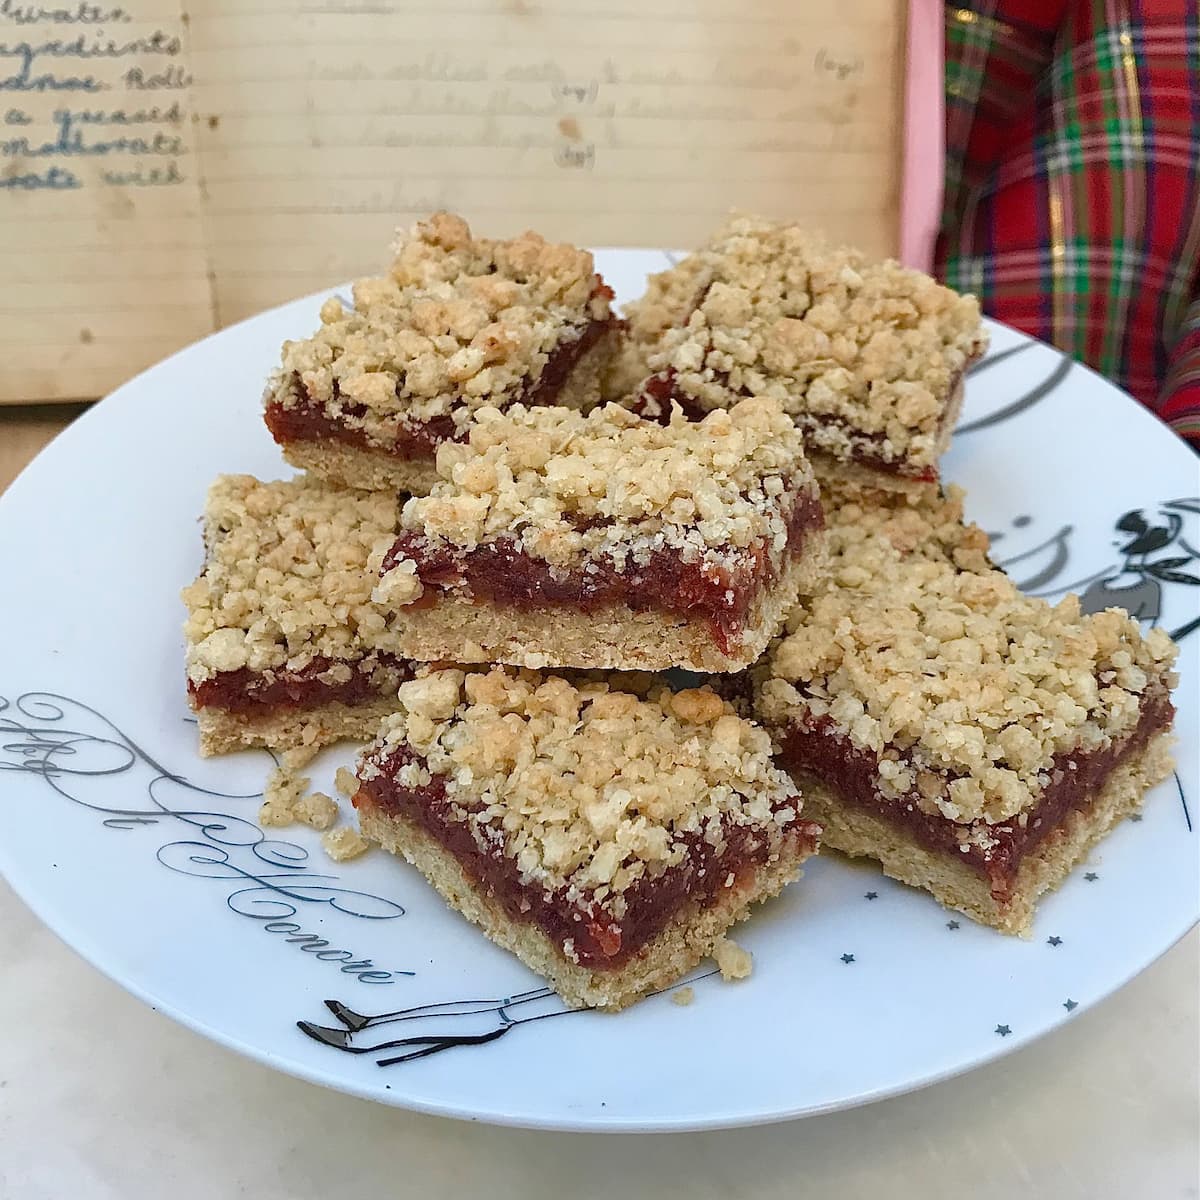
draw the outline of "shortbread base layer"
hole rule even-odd
[[[197,710],[200,755],[207,757],[249,748],[263,748],[281,752],[301,746],[319,747],[345,740],[366,742],[374,737],[382,719],[397,708],[394,696],[353,705],[332,701],[312,708],[281,709],[259,716],[234,713],[210,705]]]
[[[693,905],[680,912],[632,958],[612,970],[593,969],[571,962],[548,936],[531,924],[517,922],[464,871],[458,860],[426,831],[403,817],[368,808],[359,812],[362,835],[413,865],[453,909],[479,927],[492,942],[513,953],[529,968],[545,978],[570,1007],[621,1010],[648,993],[671,985],[711,954],[717,941],[736,923],[747,918],[753,905],[776,895],[798,876],[805,855],[783,856],[776,862],[756,870],[743,886],[730,888],[713,904],[705,908]]]
[[[371,491],[389,491],[413,495],[426,495],[438,480],[434,457],[401,458],[382,450],[364,448],[331,438],[316,440],[292,440],[281,445],[282,456],[291,465],[334,484]]]
[[[407,458],[395,455],[382,448],[362,447],[333,438],[290,440],[281,444],[281,450],[286,462],[336,484],[371,491],[395,491],[415,495],[427,495],[439,478],[435,463],[436,447],[428,455]],[[583,410],[592,407],[601,400],[601,377],[613,352],[618,335],[615,330],[607,333],[583,354],[555,396],[554,405]]]
[[[934,455],[935,461],[948,449],[960,417],[965,397],[965,384],[967,373],[978,359],[973,357],[965,364],[950,393],[942,421]]]
[[[1008,934],[1029,936],[1038,898],[1059,885],[1095,844],[1105,837],[1118,822],[1139,809],[1148,790],[1169,776],[1174,765],[1170,750],[1174,735],[1168,730],[1155,736],[1140,755],[1120,765],[1086,807],[1074,809],[1020,864],[1011,898],[1006,903],[994,899],[987,879],[947,851],[933,851],[915,841],[905,829],[843,801],[834,789],[806,773],[791,772],[804,797],[804,815],[823,826],[822,848],[836,850],[851,857],[873,858],[881,864],[884,874],[930,893],[944,906]]]
[[[679,667],[705,673],[728,673],[742,670],[758,659],[773,636],[778,633],[799,596],[811,593],[823,580],[826,562],[824,533],[814,533],[806,543],[803,555],[788,566],[780,579],[759,598],[739,645],[726,655],[716,643],[708,622],[660,610],[635,610],[626,605],[608,605],[585,611],[565,607],[530,609],[470,602],[448,593],[427,607],[402,610],[393,623],[397,654],[420,661],[489,662],[539,669],[547,667],[646,670],[656,671]]]
[[[808,450],[808,456],[823,492],[836,489],[848,494],[876,492],[880,491],[904,495],[913,500],[936,493],[940,485],[936,466],[929,478],[920,478],[850,460],[843,460],[824,453],[814,447]],[[934,465],[948,447],[960,415],[965,393],[963,378],[961,376],[949,395],[933,459]]]
[[[894,496],[903,496],[914,502],[937,493],[940,481],[936,474],[927,480],[882,470],[854,462],[847,462],[813,449],[808,451],[808,457],[823,494],[836,492],[844,497],[868,502],[870,493],[887,493]]]

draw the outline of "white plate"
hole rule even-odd
[[[657,996],[618,1016],[565,1012],[552,996],[502,1006],[541,982],[449,910],[413,871],[379,851],[340,867],[326,860],[310,830],[263,832],[253,823],[269,758],[258,753],[201,761],[183,695],[180,589],[201,565],[198,519],[207,485],[217,473],[289,474],[260,420],[260,388],[283,340],[315,326],[320,297],[292,303],[207,339],[133,380],[69,427],[0,500],[0,867],[17,891],[72,947],[143,1000],[213,1039],[287,1072],[362,1096],[419,1110],[519,1125],[572,1129],[657,1130],[741,1125],[840,1108],[911,1089],[981,1064],[1054,1028],[1131,979],[1198,920],[1198,631],[1185,635],[1179,703],[1179,775],[1151,795],[1142,821],[1122,825],[1040,910],[1032,940],[1011,940],[944,911],[927,896],[884,879],[875,869],[822,859],[737,934],[756,957],[753,978],[737,985],[703,977],[689,1008]],[[1121,599],[1171,631],[1195,624],[1200,607],[1200,507],[1196,457],[1140,407],[1092,373],[1012,331],[996,327],[991,355],[970,378],[964,422],[944,465],[947,477],[969,487],[969,514],[997,536],[996,554],[1030,590],[1056,594],[1074,584],[1094,606]],[[341,1029],[327,999],[367,1015],[408,1014],[344,1036],[354,1055],[306,1037],[298,1020]],[[626,298],[665,260],[654,252],[603,252],[600,267]],[[445,1051],[384,1067],[402,1049],[368,1050],[410,1036]],[[314,764],[323,785],[352,752],[340,747]]]

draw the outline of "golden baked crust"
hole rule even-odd
[[[433,774],[442,778],[451,819],[464,825],[481,851],[505,856],[521,883],[562,894],[568,903],[589,901],[620,919],[626,911],[626,892],[645,877],[654,878],[687,858],[689,839],[703,838],[720,854],[732,829],[749,826],[767,842],[769,861],[775,861],[800,813],[800,800],[788,777],[772,764],[769,737],[708,689],[656,690],[649,699],[610,690],[605,683],[573,683],[564,678],[497,668],[484,675],[444,669],[400,686],[398,711],[384,721],[377,744],[363,755],[358,776],[367,785],[381,774],[378,757],[403,744],[421,757],[399,768],[398,782],[413,788],[428,786]]]
[[[268,708],[263,713],[235,711],[210,704],[195,707],[200,754],[207,757],[253,747],[284,751],[301,746],[316,749],[341,741],[367,742],[374,736],[382,718],[395,709],[394,693],[399,681],[394,674],[395,684],[389,692],[381,689],[376,698],[352,704],[336,701],[316,701],[303,707]]]
[[[301,669],[317,657],[360,658],[369,651],[389,648],[384,609],[370,598],[382,559],[395,537],[399,505],[394,495],[343,490],[306,476],[264,483],[248,475],[219,476],[210,489],[204,515],[205,564],[198,579],[182,591],[188,614],[185,626],[188,679],[196,685],[220,673],[246,668],[259,673],[276,668]],[[336,663],[330,670],[347,670]]]
[[[1145,704],[1176,684],[1171,668],[1178,649],[1161,629],[1142,635],[1136,622],[1120,609],[1084,617],[1074,595],[1054,605],[1022,595],[1000,571],[961,571],[945,560],[900,554],[882,538],[862,543],[862,554],[843,553],[835,569],[837,585],[798,606],[789,622],[789,635],[775,645],[759,678],[756,711],[774,729],[824,722],[831,733],[878,758],[877,790],[883,799],[910,804],[958,823],[996,824],[1017,816],[1037,803],[1058,755],[1101,750],[1133,733]]]
[[[285,462],[335,485],[371,491],[419,495],[427,493],[438,480],[433,449],[428,456],[403,457],[380,448],[355,446],[333,438],[290,439],[279,446]]]
[[[617,405],[605,405],[586,415],[555,407],[480,409],[466,443],[445,445],[438,450],[439,482],[427,497],[414,497],[405,504],[400,522],[405,528],[467,551],[501,534],[516,538],[525,554],[565,568],[593,556],[641,562],[665,546],[679,549],[685,561],[721,562],[763,542],[777,563],[787,543],[787,517],[796,494],[813,497],[816,489],[797,430],[776,403],[760,400],[745,400],[693,424],[677,413],[667,426],[641,419]]]
[[[609,294],[596,275],[591,254],[570,246],[550,244],[532,231],[506,241],[474,237],[462,218],[440,211],[399,237],[388,275],[360,280],[353,286],[353,307],[348,310],[336,296],[322,306],[320,328],[306,340],[284,342],[280,366],[268,384],[264,402],[291,408],[306,402],[322,405],[325,414],[381,446],[393,445],[405,426],[447,416],[461,429],[478,407],[507,404],[540,377],[556,346],[576,339],[591,322],[610,320]]]
[[[799,228],[738,215],[705,246],[673,269],[651,278],[645,297],[628,307],[630,345],[638,364],[621,369],[624,383],[638,373],[672,372],[676,392],[703,410],[726,406],[730,392],[776,398],[800,425],[811,448],[843,461],[862,459],[914,475],[933,467],[948,435],[947,409],[966,368],[987,346],[976,298],[954,293],[923,274],[889,261],[874,264],[852,249],[832,246]]]

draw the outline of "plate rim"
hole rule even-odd
[[[550,1120],[534,1113],[505,1111],[414,1098],[397,1089],[382,1090],[321,1069],[318,1061],[279,1055],[222,1030],[158,995],[153,987],[104,964],[104,945],[95,944],[77,928],[69,932],[48,917],[34,887],[36,875],[23,876],[4,842],[0,841],[0,871],[17,897],[65,945],[97,971],[144,1004],[195,1033],[253,1061],[310,1083],[398,1108],[455,1119],[480,1121],[506,1127],[593,1133],[657,1133],[712,1130],[778,1123],[858,1107],[919,1090],[983,1067],[1052,1033],[1074,1016],[1098,1006],[1160,960],[1200,923],[1200,904],[1152,957],[1106,981],[1102,989],[1075,1013],[1055,1014],[1036,1029],[981,1047],[980,1051],[951,1065],[827,1103],[765,1110],[726,1112],[704,1119],[636,1120],[590,1116],[574,1119],[567,1113]],[[293,307],[300,309],[348,285],[338,284],[261,311],[183,347],[129,379],[86,409],[39,451],[0,496],[0,525],[28,488],[33,488],[61,442],[88,438],[97,413],[111,411],[113,403],[124,403],[124,394],[146,386],[146,378],[178,358],[197,351],[226,336]],[[1084,369],[1091,387],[1097,382],[1146,417],[1146,437],[1162,438],[1151,429],[1160,429],[1189,457],[1193,451],[1164,421],[1134,398],[1089,367],[1072,359],[1072,367]],[[988,329],[1012,334],[1024,341],[1069,358],[1064,352],[1010,326],[985,317]],[[598,253],[640,255],[660,253],[652,249],[610,248]],[[281,470],[295,473],[290,465],[280,460]]]

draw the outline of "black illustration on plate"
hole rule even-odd
[[[1111,606],[1122,607],[1137,619],[1158,623],[1162,613],[1162,589],[1164,584],[1200,586],[1200,577],[1194,569],[1200,554],[1184,537],[1182,511],[1200,512],[1200,499],[1168,501],[1148,518],[1144,510],[1132,510],[1123,514],[1116,524],[1116,530],[1127,536],[1120,540],[1117,547],[1121,560],[1116,573],[1092,580],[1081,594],[1081,606],[1085,612],[1095,612]],[[1177,639],[1194,630],[1200,622],[1199,617],[1172,634]]]
[[[359,1013],[338,1000],[326,1000],[325,1005],[341,1025],[336,1028],[302,1020],[296,1026],[311,1039],[338,1050],[357,1055],[381,1055],[376,1064],[385,1067],[419,1059],[459,1047],[488,1044],[526,1024],[580,1011],[569,1009],[551,989],[543,987],[502,998],[430,1004],[371,1015]],[[354,1035],[386,1026],[400,1035],[358,1044]]]
[[[1045,377],[1004,406],[984,416],[958,425],[955,430],[955,438],[995,425],[1030,409],[1057,389],[1070,373],[1075,364],[1071,357],[1056,351],[1057,357],[1055,364]],[[973,378],[1016,355],[1020,354],[1040,344],[1031,340],[1022,342],[1005,350],[990,354],[972,367],[967,374]]]
[[[340,1026],[328,1026],[305,1020],[297,1021],[297,1027],[307,1036],[325,1046],[353,1055],[381,1055],[375,1061],[381,1068],[409,1062],[461,1047],[479,1046],[494,1042],[519,1028],[548,1019],[585,1013],[592,1010],[569,1008],[553,990],[544,986],[500,998],[463,1000],[427,1004],[376,1014],[364,1014],[335,999],[323,1002]],[[654,992],[650,996],[667,994],[718,975],[714,969]],[[395,1035],[357,1041],[356,1036],[385,1027]]]
[[[1077,590],[1083,612],[1094,613],[1114,606],[1123,608],[1136,619],[1157,625],[1163,614],[1163,586],[1200,587],[1200,551],[1184,534],[1184,513],[1200,513],[1200,498],[1181,498],[1162,502],[1155,508],[1133,509],[1122,514],[1114,523],[1116,559],[1085,576],[1066,583],[1058,582],[1070,563],[1073,526],[1065,525],[1038,545],[997,561],[1024,591],[1049,598]],[[1200,614],[1169,632],[1176,642],[1200,628]],[[1019,516],[1012,524],[1018,529],[1029,523],[1029,517]],[[1004,533],[991,533],[992,542],[1002,541]]]
[[[232,794],[206,788],[167,768],[101,713],[78,700],[48,692],[26,692],[13,702],[0,695],[0,771],[36,776],[54,793],[99,815],[104,829],[127,832],[140,827],[163,825],[183,837],[172,837],[156,846],[155,857],[164,867],[181,875],[224,881],[226,907],[238,916],[259,922],[265,931],[364,983],[387,983],[412,972],[387,970],[347,949],[340,949],[288,919],[303,911],[324,906],[351,917],[382,921],[402,916],[405,909],[393,900],[337,885],[337,876],[314,870],[304,846],[267,835],[253,819],[213,806],[213,800],[254,802],[260,793]],[[103,803],[98,792],[87,797],[87,786],[112,777],[121,777],[120,806]],[[142,791],[138,804],[128,802],[139,793],[130,785],[140,780]]]

